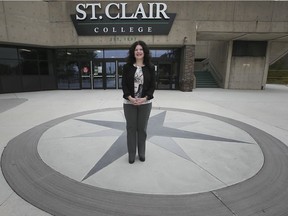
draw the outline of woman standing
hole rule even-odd
[[[127,139],[128,155],[130,164],[134,163],[136,155],[136,150],[138,147],[138,152],[139,160],[143,162],[145,161],[145,150],[147,133],[146,133],[148,121],[152,106],[151,99],[153,99],[153,95],[155,88],[155,69],[151,62],[150,52],[148,47],[144,41],[137,41],[130,47],[127,59],[127,64],[124,65],[123,69],[122,86],[124,102],[124,113],[126,120]]]

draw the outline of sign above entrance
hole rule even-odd
[[[168,35],[176,15],[175,13],[166,13],[167,5],[164,3],[147,3],[145,6],[144,3],[139,3],[137,7],[135,8],[134,13],[126,13],[128,5],[128,3],[108,3],[105,7],[100,3],[80,3],[76,5],[76,14],[72,14],[71,17],[76,30],[79,36],[116,35]],[[103,8],[105,13],[98,13],[98,11]]]

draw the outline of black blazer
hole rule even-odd
[[[134,78],[137,67],[134,66],[130,64],[125,64],[123,67],[122,86],[123,94],[123,98],[127,99],[128,101],[128,96],[130,96],[134,98]],[[146,66],[142,67],[143,75],[144,79],[143,90],[141,97],[146,97],[147,95],[147,99],[150,100],[154,98],[153,96],[155,88],[155,70],[154,65],[148,66],[144,65]]]

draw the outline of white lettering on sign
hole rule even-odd
[[[119,9],[119,4],[113,3],[111,3],[107,5],[105,9],[105,13],[108,18],[111,19],[119,19],[120,17],[119,13],[114,17],[113,18],[110,14],[110,10],[111,6],[115,6],[119,11],[120,7]]]
[[[131,33],[135,32],[140,33],[144,32],[144,30],[149,33],[152,33],[153,28],[151,27],[136,27],[138,28],[130,27],[118,27],[120,28],[112,27],[95,27],[94,30],[95,33]]]
[[[166,12],[168,6],[164,3],[147,3],[148,5],[148,10],[146,13],[143,3],[139,3],[137,7],[134,12],[128,16],[126,12],[127,3],[109,3],[105,8],[105,13],[106,17],[113,20],[118,19],[132,19],[137,20],[139,16],[142,19],[170,19]],[[84,20],[88,18],[88,19],[92,20],[103,19],[103,17],[101,16],[97,17],[97,11],[99,11],[102,7],[101,3],[80,3],[76,5],[76,20]],[[117,11],[117,13],[112,15],[109,11]],[[91,10],[91,15],[89,12],[89,18],[88,15],[87,10]]]
[[[88,9],[91,5],[92,14],[90,18],[91,20],[96,19],[97,19],[96,14],[96,7],[97,7],[101,8],[101,4],[100,3],[96,3],[84,4],[81,3],[76,5],[76,12],[77,10],[76,19],[79,20],[85,20],[87,18],[87,14],[85,10],[86,9]],[[80,17],[79,15],[80,13]]]

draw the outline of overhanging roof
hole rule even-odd
[[[260,41],[283,41],[287,42],[288,40],[288,32],[284,33],[244,33],[240,32],[238,33],[232,32],[234,33],[224,32],[197,32],[197,41],[221,41],[240,40]]]

